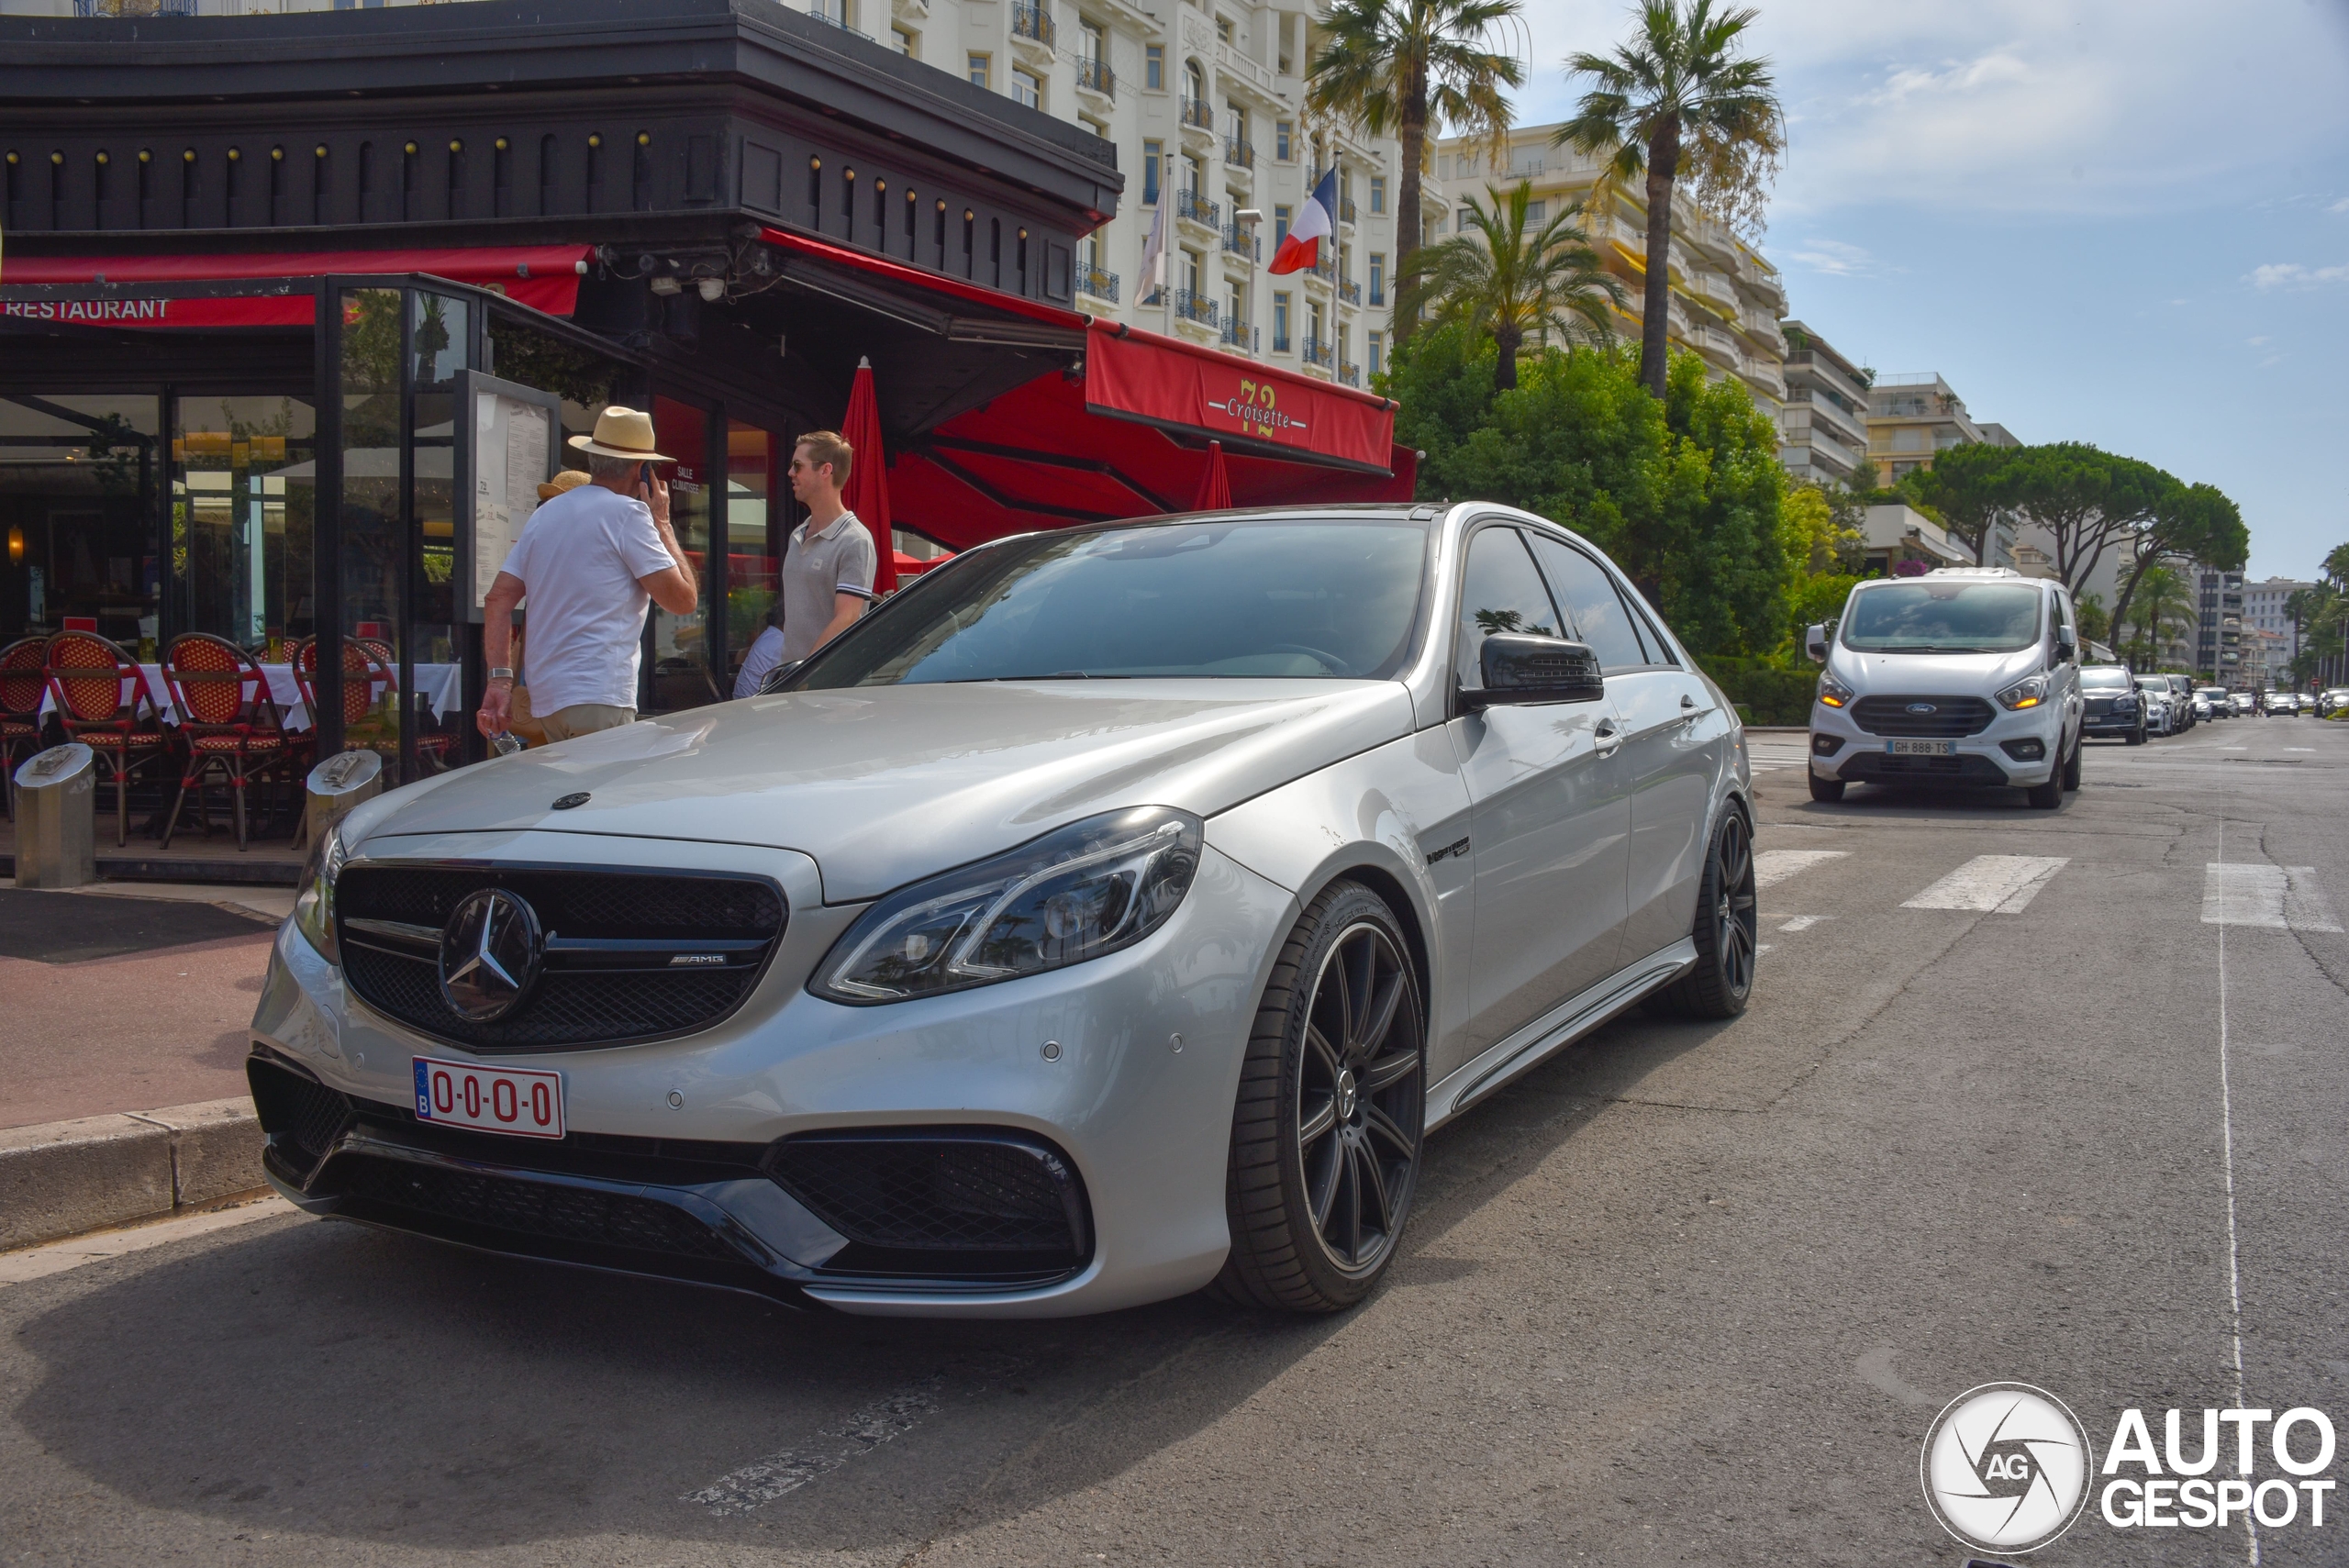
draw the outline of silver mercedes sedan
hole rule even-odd
[[[393,792],[355,810],[320,847],[276,949],[253,1026],[250,1073],[273,1184],[303,1209],[496,1251],[735,1288],[856,1314],[1041,1316],[1097,1312],[1210,1287],[1244,1305],[1326,1312],[1360,1301],[1396,1256],[1430,1131],[1631,1006],[1721,1018],[1745,1006],[1756,959],[1750,772],[1737,713],[1598,550],[1539,517],[1482,505],[1218,513],[1032,534],[974,549],[923,577],[763,695],[503,758]]]

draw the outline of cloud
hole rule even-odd
[[[2349,264],[2311,269],[2299,263],[2275,263],[2257,266],[2246,278],[2253,287],[2264,291],[2284,288],[2303,288],[2340,283],[2349,283]]]
[[[2247,346],[2257,347],[2265,345],[2272,340],[2271,337],[2267,335],[2262,335],[2246,339]]]
[[[1912,68],[1894,68],[1887,73],[1882,86],[1861,95],[1856,102],[1870,106],[1900,107],[1915,97],[1933,95],[1945,96],[1976,92],[1988,86],[2030,83],[2032,73],[2025,61],[2004,50],[1995,50],[1966,63],[1948,62],[1941,72]]]
[[[1786,252],[1786,258],[1814,272],[1838,276],[1861,276],[1880,273],[1885,270],[1871,252],[1861,247],[1829,239],[1815,239],[1805,242],[1805,248]]]
[[[2327,206],[2326,211],[2332,214],[2349,214],[2349,197],[2343,197],[2333,202]]]

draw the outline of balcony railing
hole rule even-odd
[[[847,22],[843,17],[835,15],[821,6],[811,6],[807,14],[814,19],[856,36],[870,39],[871,35]],[[192,6],[186,14],[195,14]]]
[[[1015,5],[1012,9],[1012,35],[1016,38],[1030,39],[1050,48],[1054,45],[1056,37],[1055,27],[1050,13],[1041,6]]]
[[[1285,332],[1280,331],[1276,328],[1273,348],[1273,352],[1286,354],[1291,350],[1291,338]]]
[[[1338,369],[1338,379],[1343,384],[1358,387],[1361,384],[1361,370],[1358,364],[1349,361],[1341,361]]]
[[[1190,221],[1210,228],[1219,228],[1220,224],[1220,205],[1201,196],[1196,191],[1180,190],[1175,193],[1175,209],[1178,219]]]
[[[1355,202],[1349,196],[1342,196],[1341,200],[1341,221],[1351,224],[1357,222],[1357,209]]]
[[[1114,304],[1119,300],[1119,274],[1092,266],[1081,266],[1076,269],[1076,289],[1082,294]]]
[[[1347,303],[1358,306],[1362,304],[1362,289],[1360,284],[1353,280],[1345,280],[1338,283],[1336,286],[1339,296]]]
[[[1228,138],[1225,143],[1225,161],[1228,165],[1252,171],[1255,155],[1252,141],[1240,138]]]
[[[74,0],[74,16],[82,17],[194,17],[197,14],[196,0]]]
[[[1225,252],[1247,258],[1252,261],[1262,261],[1261,239],[1234,223],[1224,228],[1221,234],[1221,249]]]
[[[1309,339],[1303,341],[1301,351],[1304,361],[1308,364],[1319,366],[1326,369],[1332,367],[1335,361],[1334,349],[1332,345]]]
[[[1220,327],[1220,340],[1225,347],[1237,349],[1252,354],[1258,351],[1261,337],[1259,329],[1235,318],[1226,318]]]
[[[1325,284],[1333,284],[1336,273],[1335,257],[1323,257],[1310,271],[1311,275],[1318,278]]]
[[[1116,78],[1107,59],[1079,59],[1075,65],[1077,88],[1108,97],[1115,97]]]
[[[1174,296],[1174,312],[1179,317],[1210,327],[1217,325],[1219,312],[1218,304],[1211,298],[1190,289],[1177,289]]]
[[[1212,106],[1205,101],[1186,97],[1182,102],[1180,115],[1182,123],[1189,127],[1211,131],[1215,128]]]

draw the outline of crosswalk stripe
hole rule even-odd
[[[2018,914],[2023,911],[2044,885],[2068,861],[2069,857],[1977,855],[1903,904],[1902,907]]]
[[[2211,862],[2207,865],[2201,919],[2208,924],[2336,933],[2343,931],[2310,867],[2280,867],[2267,864]]]
[[[1755,877],[1757,888],[1767,888],[1814,866],[1846,856],[1848,851],[1831,851],[1774,850],[1761,851],[1755,855]]]

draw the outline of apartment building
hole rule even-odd
[[[1794,480],[1828,485],[1849,485],[1867,468],[1869,386],[1874,373],[1855,365],[1802,322],[1790,319],[1783,323],[1787,397],[1780,417],[1780,462]]]
[[[2196,670],[2215,683],[2232,687],[2244,683],[2243,665],[2244,589],[2243,573],[2220,571],[2199,569],[2195,576],[2198,606]]]
[[[1785,370],[1787,345],[1779,327],[1787,307],[1783,284],[1776,269],[1726,223],[1703,211],[1683,195],[1675,195],[1672,220],[1667,339],[1703,357],[1711,380],[1739,379],[1775,423],[1789,397]],[[1646,204],[1642,186],[1612,186],[1604,201],[1592,202],[1604,161],[1553,144],[1558,125],[1518,128],[1497,153],[1471,139],[1451,138],[1439,143],[1436,173],[1451,198],[1429,207],[1431,238],[1441,228],[1457,233],[1464,228],[1464,211],[1455,204],[1468,195],[1489,205],[1488,190],[1506,190],[1521,180],[1531,182],[1530,222],[1545,221],[1568,204],[1584,203],[1583,228],[1611,270],[1625,281],[1628,297],[1616,323],[1619,333],[1637,343],[1644,309]]]
[[[1973,420],[1963,399],[1937,372],[1880,375],[1871,384],[1868,405],[1868,455],[1878,470],[1880,482],[1888,484],[1919,469],[1930,467],[1937,452],[1975,441],[2009,448],[2021,444],[2002,425]]]
[[[1252,6],[1212,0],[804,0],[810,9],[983,86],[1078,124],[1114,144],[1128,183],[1116,217],[1083,243],[1077,267],[1079,309],[1356,386],[1384,368],[1389,337],[1398,146],[1307,117],[1304,69],[1319,45],[1313,5]],[[1274,277],[1264,269],[1324,172],[1338,171],[1339,230],[1316,270]],[[1152,226],[1163,221],[1166,266],[1163,290],[1141,275]]]
[[[2245,583],[2243,586],[2243,623],[2246,629],[2274,634],[2282,639],[2283,655],[2277,668],[2286,671],[2300,652],[2301,634],[2287,606],[2293,594],[2314,589],[2316,584],[2281,577],[2273,577],[2257,583]]]

